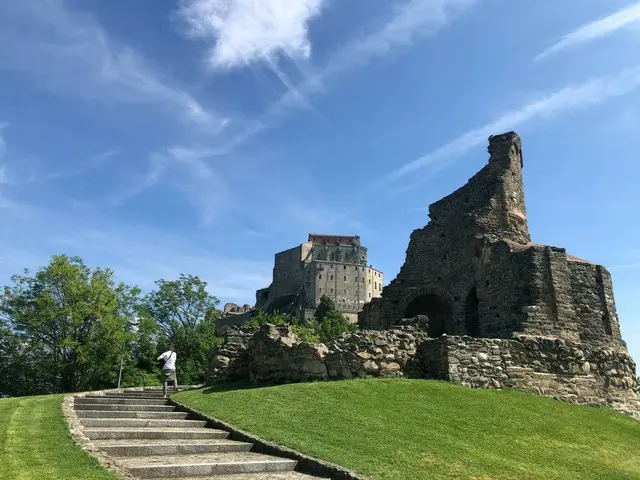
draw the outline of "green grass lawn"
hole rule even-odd
[[[61,409],[62,395],[24,397],[0,399],[0,479],[39,480],[116,480],[116,477],[100,466],[97,461],[74,445]]]
[[[379,479],[415,480],[420,479],[640,479],[640,422],[608,410],[572,405],[514,391],[474,390],[443,382],[420,380],[370,380],[298,384],[258,389],[232,389],[228,387],[180,392],[173,398],[202,412],[226,421],[266,439]]]

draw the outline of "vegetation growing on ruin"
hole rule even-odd
[[[640,477],[640,422],[608,410],[573,405],[514,391],[476,390],[438,381],[397,379],[393,380],[371,379],[366,380],[297,384],[266,388],[238,389],[229,385],[178,393],[174,398],[200,411],[224,420],[261,437],[381,480],[474,478],[481,479],[631,479]]]
[[[315,310],[313,319],[303,324],[298,321],[295,317],[281,313],[277,311],[267,313],[263,311],[259,311],[252,317],[251,321],[245,324],[243,328],[250,329],[255,329],[267,324],[278,325],[288,325],[292,327],[293,332],[297,334],[301,340],[313,343],[323,342],[328,343],[341,334],[347,332],[355,331],[358,327],[349,321],[336,307],[332,299],[326,295],[321,297],[319,304]]]
[[[116,476],[101,467],[96,460],[90,457],[78,447],[74,445],[61,409],[62,395],[12,398],[0,400],[0,478],[22,480],[32,479],[47,480],[116,480]]]

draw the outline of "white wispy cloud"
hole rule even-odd
[[[269,63],[276,61],[279,56],[309,58],[311,51],[311,46],[308,36],[308,24],[310,20],[319,15],[326,0],[181,0],[177,15],[186,26],[185,31],[187,37],[200,39],[213,43],[209,56],[211,67],[225,69],[246,66],[254,62],[261,61]]]
[[[640,2],[636,2],[617,12],[605,17],[584,25],[577,29],[565,35],[553,45],[535,57],[535,60],[539,60],[564,50],[611,35],[622,29],[631,25],[640,23]]]
[[[424,38],[435,35],[450,24],[454,19],[479,2],[479,0],[410,0],[394,9],[388,18],[381,22],[381,26],[364,35],[358,37],[350,41],[333,54],[325,65],[306,77],[301,83],[288,90],[264,112],[226,145],[223,151],[228,151],[242,144],[255,135],[276,125],[279,119],[294,110],[309,109],[308,97],[325,91],[330,81],[354,69],[363,67],[375,60],[390,55],[400,48],[407,48]]]
[[[127,185],[121,190],[114,193],[107,203],[112,206],[119,206],[149,189],[160,184],[167,185],[183,194],[199,213],[201,224],[207,226],[219,223],[223,217],[231,208],[233,195],[222,174],[215,170],[207,161],[212,155],[207,149],[192,148],[183,146],[174,146],[169,148],[154,151],[149,154],[147,171],[141,175],[131,175]]]
[[[640,261],[636,262],[630,262],[630,263],[614,265],[609,267],[610,270],[615,271],[623,270],[636,269],[640,269]]]
[[[98,101],[153,105],[162,108],[173,117],[177,116],[191,123],[200,124],[209,129],[221,128],[227,119],[202,105],[194,96],[155,69],[141,53],[111,37],[91,16],[68,9],[62,0],[31,0],[27,2],[0,1],[0,70],[20,71],[29,74],[38,87]]]
[[[175,185],[187,196],[192,205],[200,211],[202,225],[211,225],[219,222],[221,218],[229,209],[232,205],[232,194],[223,176],[205,161],[210,156],[198,150],[182,147],[174,147],[167,150],[167,154],[178,170],[186,174],[186,178]]]
[[[433,170],[442,167],[442,162],[463,154],[487,141],[490,135],[512,130],[532,121],[570,113],[577,110],[600,104],[612,98],[627,94],[640,87],[640,65],[615,74],[592,79],[584,83],[568,87],[521,106],[504,114],[492,122],[467,132],[441,147],[418,158],[394,170],[374,184],[371,190],[376,191],[387,186],[391,182],[407,176],[427,167]]]

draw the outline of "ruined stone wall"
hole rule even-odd
[[[627,353],[608,349],[588,347],[578,344],[569,344],[559,339],[521,336],[514,340],[473,338],[465,337],[444,337],[426,340],[418,347],[415,370],[420,377],[442,379],[472,387],[495,388],[511,388],[575,403],[594,405],[610,405],[619,410],[640,415],[640,401],[636,390],[635,363]]]
[[[388,331],[370,331],[343,334],[328,345],[303,342],[286,326],[267,325],[258,330],[229,332],[224,345],[217,348],[213,353],[207,378],[208,383],[245,379],[257,385],[277,384],[316,380],[345,379],[372,376],[401,376],[407,371],[419,344],[427,338],[425,333],[410,327]]]
[[[397,277],[383,290],[384,306],[384,317],[388,325],[415,312],[443,317],[443,334],[467,334],[466,322],[467,300],[474,286],[478,295],[479,273],[493,243],[503,239],[526,244],[530,241],[527,227],[522,178],[522,157],[520,139],[514,132],[490,138],[489,152],[491,156],[488,164],[457,191],[430,206],[430,223],[425,227],[414,231],[411,236],[404,263]],[[411,304],[425,295],[441,304],[433,311],[415,311]],[[489,325],[485,329],[496,329]]]
[[[571,262],[569,266],[571,274],[569,285],[571,289],[573,306],[575,310],[580,340],[586,343],[596,345],[611,345],[626,349],[622,338],[614,300],[612,280],[610,274],[604,267],[583,262]]]
[[[212,353],[211,358],[205,380],[209,384],[219,383],[247,379],[249,376],[249,352],[248,354],[249,343],[257,330],[230,329],[225,332],[224,343],[216,347]]]
[[[336,380],[363,377],[380,377],[399,376],[446,380],[472,387],[493,388],[511,388],[575,403],[610,406],[620,411],[640,417],[640,400],[636,392],[635,363],[627,353],[614,349],[593,347],[554,339],[521,335],[514,340],[477,338],[465,336],[447,336],[429,339],[424,332],[412,327],[399,327],[393,330],[377,331],[361,331],[342,335],[328,345],[303,342],[288,327],[267,325],[254,332],[234,332],[228,336],[226,345],[219,347],[212,357],[208,378],[209,383],[242,379],[257,385],[270,385],[306,381]]]

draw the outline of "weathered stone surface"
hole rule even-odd
[[[303,342],[295,335],[289,327],[268,325],[259,330],[240,334],[235,333],[227,338],[231,345],[219,347],[213,354],[209,371],[209,383],[244,378],[256,384],[277,384],[295,382],[374,376],[401,376],[414,355],[420,341],[427,338],[426,333],[411,327],[386,331],[365,331],[343,334],[328,345]]]
[[[382,297],[365,306],[359,316],[359,323],[362,329],[386,329],[406,323],[405,318],[428,315],[427,330],[432,337],[446,335],[469,335],[474,337],[511,339],[514,334],[551,336],[594,346],[604,346],[622,350],[626,348],[621,337],[610,275],[605,268],[568,255],[563,248],[532,244],[528,229],[522,172],[523,164],[521,140],[516,133],[510,132],[489,138],[490,161],[462,187],[429,207],[430,223],[411,234],[405,262],[396,278],[383,289]]]
[[[626,352],[566,343],[553,338],[521,336],[513,340],[444,336],[439,338],[426,340],[419,346],[415,362],[416,376],[448,380],[471,387],[494,388],[512,388],[575,403],[612,407],[640,418],[640,398],[636,393],[635,362]]]
[[[212,383],[230,381],[241,379],[248,377],[248,359],[246,354],[250,339],[251,339],[257,330],[239,330],[228,330],[224,338],[224,343],[220,346],[216,348],[212,354],[207,375],[207,383]]]

